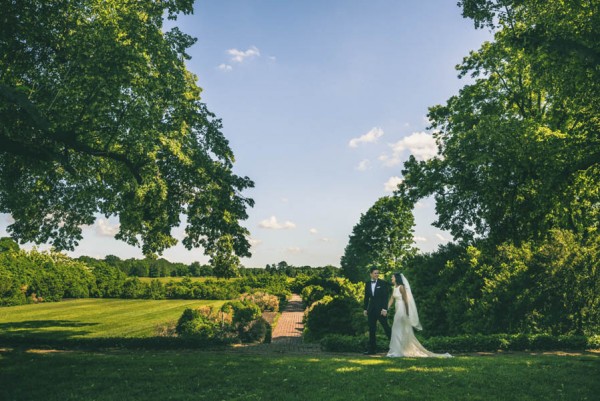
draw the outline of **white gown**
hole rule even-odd
[[[395,314],[391,332],[390,349],[386,357],[451,357],[449,353],[443,354],[436,354],[425,349],[415,336],[413,331],[413,327],[406,312],[406,306],[403,300],[399,287],[394,287],[392,295],[395,300]]]

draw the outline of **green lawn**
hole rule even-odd
[[[501,400],[596,400],[600,391],[600,358],[596,355],[564,356],[528,355],[466,356],[449,359],[395,359],[326,355],[251,355],[233,351],[201,351],[197,350],[159,351],[129,350],[94,352],[28,352],[21,350],[4,350],[0,355],[0,400],[129,400],[298,400],[356,401],[365,400]]]
[[[245,353],[233,348],[202,350],[175,338],[164,348],[165,343],[151,343],[152,349],[133,342],[134,347],[119,347],[123,339],[152,340],[155,325],[178,318],[185,307],[207,304],[221,305],[223,301],[84,300],[0,308],[0,400],[82,400],[295,400],[359,401],[364,400],[499,400],[596,400],[600,391],[600,354],[591,352],[569,356],[517,354],[501,354],[490,356],[459,356],[449,359],[392,359],[354,355],[317,354],[298,355],[263,352],[259,354]],[[90,349],[87,345],[102,345]],[[108,341],[94,343],[98,339]]]
[[[185,308],[203,305],[221,306],[225,301],[173,300],[133,300],[111,299],[79,299],[53,303],[44,303],[0,308],[0,346],[4,343],[12,344],[16,341],[26,344],[28,340],[34,344],[43,344],[44,340],[50,344],[77,344],[91,339],[122,338],[132,339],[154,337],[157,326],[178,319]]]

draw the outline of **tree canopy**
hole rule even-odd
[[[542,238],[553,229],[568,229],[583,236],[597,235],[600,218],[600,72],[600,2],[596,0],[583,1],[511,0],[465,0],[461,3],[464,16],[472,18],[476,26],[495,30],[494,41],[484,43],[478,51],[471,52],[457,68],[461,76],[471,75],[475,80],[442,105],[430,108],[428,116],[438,145],[438,156],[430,160],[418,162],[412,157],[403,167],[404,182],[398,191],[413,201],[418,198],[433,195],[436,201],[437,226],[451,232],[456,239],[469,241],[476,237],[488,238],[494,243]]]
[[[344,276],[353,281],[358,281],[367,278],[369,266],[377,266],[383,273],[400,269],[405,258],[415,252],[413,245],[413,236],[414,218],[412,214],[412,204],[407,203],[403,198],[395,196],[380,198],[365,214],[361,215],[360,220],[354,227],[347,246],[341,259],[341,266]]]
[[[247,218],[246,207],[253,207],[253,201],[240,194],[254,182],[232,172],[234,155],[221,131],[221,121],[202,104],[196,77],[186,69],[187,50],[196,40],[177,29],[163,31],[163,18],[175,19],[178,13],[192,13],[193,0],[86,0],[26,1],[0,0],[0,186],[0,212],[11,214],[15,221],[8,228],[11,236],[23,242],[50,243],[57,249],[73,249],[82,237],[82,226],[92,224],[97,214],[119,217],[119,230],[115,238],[143,248],[144,255],[158,253],[178,242],[170,232],[186,218],[184,245],[188,248],[203,246],[207,254],[215,254],[219,238],[228,237],[237,255],[249,257],[248,231],[238,223]]]

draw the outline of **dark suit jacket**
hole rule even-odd
[[[376,313],[375,314],[379,315],[382,309],[387,309],[388,297],[388,286],[386,282],[382,280],[377,280],[376,285],[375,293],[373,294],[371,290],[371,282],[370,280],[365,283],[364,298],[364,308],[368,314]]]

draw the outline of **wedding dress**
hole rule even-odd
[[[395,312],[391,335],[390,348],[387,357],[451,357],[449,353],[443,354],[436,354],[425,349],[415,336],[413,330],[413,326],[420,330],[421,326],[419,322],[418,315],[407,280],[402,275],[402,280],[404,284],[408,300],[409,313],[407,314],[405,302],[398,286],[394,287],[392,295],[395,301]]]

